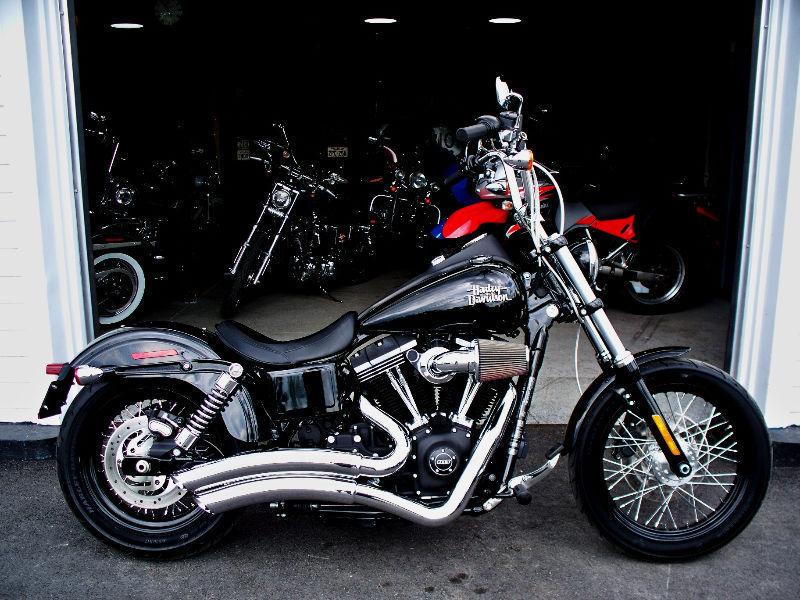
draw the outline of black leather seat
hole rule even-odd
[[[222,322],[215,327],[220,341],[232,351],[244,358],[261,364],[279,366],[289,366],[321,359],[335,355],[347,349],[355,337],[358,313],[350,311],[326,327],[315,333],[295,340],[282,341],[274,340],[240,323],[230,320]]]

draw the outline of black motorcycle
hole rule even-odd
[[[540,216],[537,185],[520,118],[521,98],[498,79],[497,90],[502,112],[458,131],[461,139],[484,139],[482,150],[473,157],[476,171],[500,166],[512,182],[520,173],[527,203],[514,185],[511,192],[515,220],[528,234],[528,246],[510,254],[491,236],[478,236],[362,313],[349,312],[322,330],[297,340],[277,341],[233,321],[222,322],[213,332],[177,324],[119,329],[97,340],[59,370],[44,399],[39,418],[60,414],[74,381],[82,388],[65,413],[58,440],[58,475],[69,506],[85,526],[100,539],[140,556],[181,557],[208,548],[230,529],[236,509],[261,502],[284,516],[296,511],[359,520],[399,517],[426,526],[447,525],[463,514],[484,515],[509,498],[528,505],[534,487],[566,455],[579,504],[597,530],[629,553],[651,559],[688,559],[721,547],[742,531],[757,511],[767,489],[771,466],[770,442],[761,412],[746,391],[727,374],[707,364],[686,358],[687,348],[659,348],[633,355],[622,344],[592,286],[592,265],[578,262],[562,236],[545,233]],[[578,402],[562,443],[548,450],[540,467],[523,474],[514,471],[527,446],[524,427],[553,322],[578,322],[591,341],[603,371]]]
[[[130,169],[119,166],[128,160],[119,138],[113,133],[108,115],[91,112],[88,117],[87,138],[93,158],[92,164],[97,167],[92,178],[101,191],[93,196],[91,206],[92,240],[97,318],[101,326],[119,324],[132,319],[143,304],[146,294],[153,285],[166,279],[167,263],[164,236],[167,218],[142,208],[143,198],[157,195],[162,185],[171,179],[175,164],[171,161],[154,161],[146,171],[132,174]]]
[[[334,187],[347,181],[335,172],[319,173],[317,169],[302,166],[296,159],[284,126],[276,123],[282,139],[260,139],[255,141],[255,149],[250,158],[263,164],[265,175],[272,177],[273,187],[261,206],[260,212],[247,237],[240,247],[228,271],[231,283],[221,310],[223,316],[234,316],[239,312],[244,293],[262,284],[267,271],[275,263],[283,263],[290,281],[300,287],[318,290],[330,297],[329,287],[336,281],[347,282],[358,279],[361,265],[370,265],[374,254],[374,245],[370,227],[345,226],[346,231],[340,229],[331,216],[334,210],[328,205],[338,199]]]
[[[389,145],[392,141],[385,135],[386,125],[375,136],[371,136],[368,140],[370,144],[382,152],[385,158],[384,174],[366,178],[367,183],[379,184],[381,188],[377,194],[372,195],[368,210],[369,222],[376,227],[384,244],[381,252],[385,257],[392,254],[397,243],[405,244],[409,249],[428,250],[431,246],[430,232],[441,220],[442,215],[437,203],[432,197],[439,189],[439,184],[431,180],[425,173],[419,151],[400,154]]]

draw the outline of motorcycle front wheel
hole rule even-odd
[[[601,534],[629,554],[652,560],[688,560],[718,549],[738,535],[755,515],[767,491],[771,468],[771,444],[761,412],[747,392],[726,373],[709,365],[688,359],[666,359],[643,366],[642,370],[646,383],[664,413],[692,467],[692,474],[679,478],[670,469],[663,454],[644,421],[647,417],[628,405],[618,393],[608,393],[591,408],[580,430],[570,457],[571,480],[578,504]]]
[[[57,467],[60,484],[69,508],[93,535],[121,550],[145,557],[160,558],[179,558],[199,552],[220,540],[234,523],[234,514],[211,515],[201,510],[186,492],[177,487],[167,475],[156,474],[150,475],[134,473],[123,466],[123,461],[137,455],[145,456],[155,437],[148,427],[148,419],[164,410],[173,420],[186,419],[198,405],[197,399],[176,388],[157,384],[125,386],[96,382],[81,391],[66,412],[57,440]],[[222,426],[215,424],[187,455],[191,462],[201,462],[219,458],[236,452],[235,445]]]

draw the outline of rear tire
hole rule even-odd
[[[166,476],[133,477],[114,470],[115,458],[133,443],[141,443],[149,432],[136,432],[132,425],[138,413],[159,407],[174,413],[179,409],[190,414],[197,404],[189,395],[172,387],[156,384],[123,387],[106,383],[96,383],[80,392],[65,414],[57,442],[57,467],[60,484],[68,506],[85,527],[97,538],[123,551],[143,557],[172,559],[188,556],[204,550],[216,543],[230,530],[235,521],[235,514],[210,515],[198,508],[190,497],[174,486]],[[203,452],[211,459],[234,453],[236,445],[221,425],[206,432],[209,437]]]
[[[630,268],[642,271],[654,272],[667,275],[669,279],[664,283],[650,285],[640,282],[626,281],[622,283],[620,291],[624,304],[632,312],[640,314],[660,314],[678,311],[686,307],[690,299],[690,292],[692,280],[692,265],[687,253],[676,246],[664,243],[643,244],[636,250],[629,263]]]
[[[740,534],[757,512],[767,491],[771,468],[771,444],[761,412],[747,392],[726,373],[707,364],[687,359],[665,359],[642,366],[643,376],[649,388],[659,402],[694,468],[690,477],[679,479],[663,466],[666,461],[645,426],[637,424],[634,412],[615,391],[610,390],[589,409],[570,455],[570,469],[574,492],[580,508],[603,536],[629,554],[652,560],[689,560],[718,549]],[[694,412],[702,416],[699,428],[694,419]],[[672,409],[664,410],[663,398]]]

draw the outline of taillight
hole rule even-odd
[[[155,358],[159,358],[171,356],[175,356],[179,353],[174,349],[160,349],[156,350],[130,353],[133,360],[138,360]]]
[[[145,352],[131,352],[131,358],[134,360],[143,360],[147,358],[163,358],[166,356],[177,356],[178,352],[175,348],[165,348],[162,350],[148,350]]]
[[[59,375],[61,371],[66,363],[51,363],[46,365],[46,375]]]

